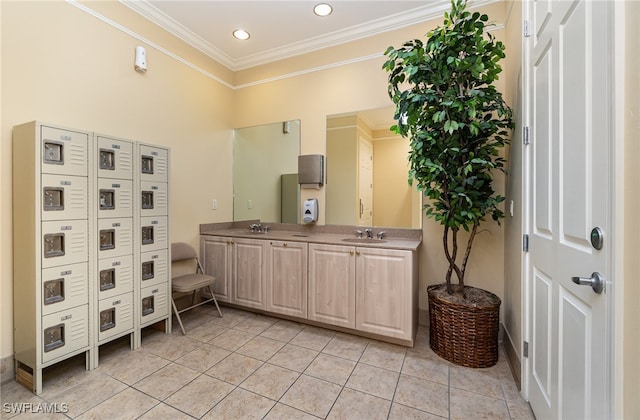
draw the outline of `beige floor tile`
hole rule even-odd
[[[406,347],[390,344],[372,341],[368,345],[359,361],[370,365],[397,372],[401,371],[406,352]]]
[[[271,326],[277,322],[274,318],[262,316],[254,316],[246,319],[233,327],[234,329],[255,335],[258,335],[262,333]]]
[[[449,384],[449,363],[443,359],[438,359],[426,358],[414,353],[407,353],[402,370],[402,374],[408,375],[447,385]]]
[[[298,372],[303,372],[317,356],[320,352],[290,344],[286,344],[283,348],[278,351],[275,355],[268,360],[269,363],[289,369]]]
[[[212,339],[209,343],[218,347],[231,351],[235,351],[241,347],[253,338],[256,335],[234,329],[229,329]]]
[[[37,405],[45,402],[43,399],[37,396],[23,386],[14,381],[4,384],[0,388],[0,401],[2,402],[1,419],[7,419],[12,418],[26,411],[30,405]],[[55,400],[47,402],[56,402]],[[4,405],[8,403],[8,407]]]
[[[263,418],[266,420],[317,420],[317,417],[281,403],[276,403],[266,416]]]
[[[53,401],[67,404],[69,409],[67,414],[71,417],[74,418],[121,392],[128,388],[125,384],[101,372],[96,372],[90,379],[79,384],[59,395],[52,398]]]
[[[405,375],[400,375],[399,381],[394,399],[394,402],[443,417],[449,417],[449,390],[448,386],[426,380]]]
[[[135,419],[143,414],[159,403],[159,401],[132,388],[128,388],[105,401],[78,417],[79,420],[111,420],[115,418],[120,419]]]
[[[308,326],[289,342],[289,343],[313,350],[320,351],[328,344],[335,334],[333,331],[311,326]]]
[[[476,369],[463,367],[452,365],[450,368],[450,383],[451,387],[460,389],[476,393],[493,398],[504,399],[504,394],[500,380],[493,374],[486,369]]]
[[[487,419],[498,420],[502,419],[509,420],[510,418],[505,399],[500,399],[488,398],[484,396],[459,389],[451,388],[450,397],[450,412],[452,420],[458,419],[465,420],[470,418],[479,419]]]
[[[204,342],[208,342],[219,335],[228,330],[228,328],[220,325],[212,320],[202,324],[192,329],[186,330],[187,336],[196,340]]]
[[[297,323],[289,321],[279,321],[274,324],[261,333],[261,336],[284,342],[288,342],[290,341],[303,330],[304,327]]]
[[[266,363],[259,368],[250,376],[240,384],[240,387],[260,395],[277,401],[287,391],[300,375],[299,373],[277,366]]]
[[[241,354],[263,361],[265,361],[269,359],[283,347],[285,343],[265,337],[260,336],[256,336],[237,350],[237,353]]]
[[[326,419],[346,419],[353,418],[355,412],[359,418],[370,420],[379,419],[383,420],[387,418],[391,405],[391,401],[376,397],[365,393],[350,389],[344,388],[332,408]]]
[[[229,328],[233,327],[250,317],[254,316],[253,314],[246,312],[227,307],[221,307],[221,311],[223,312],[223,318],[215,317],[208,321],[217,325]]]
[[[40,397],[46,399],[59,394],[81,383],[90,379],[96,372],[86,370],[86,359],[84,355],[79,355],[43,369],[42,382],[42,391]]]
[[[388,400],[392,400],[398,383],[399,373],[359,363],[355,368],[345,386],[349,388],[357,390]]]
[[[391,420],[439,420],[444,418],[430,413],[426,412],[410,407],[395,403],[393,403],[390,412],[388,419]]]
[[[356,365],[354,361],[327,354],[320,353],[304,372],[307,375],[327,381],[342,386],[346,383],[353,371]]]
[[[194,417],[201,417],[233,390],[233,386],[227,383],[205,375],[201,375],[164,401],[167,404]]]
[[[221,361],[206,372],[206,374],[213,377],[238,386],[244,380],[264,363],[260,361],[246,356],[233,353]]]
[[[193,339],[188,336],[184,336],[174,330],[175,334],[164,334],[159,336],[155,336],[151,339],[147,340],[143,340],[141,344],[142,348],[151,353],[171,361],[178,359],[191,351],[202,345],[200,341]]]
[[[285,394],[280,401],[282,403],[318,417],[324,418],[328,413],[338,396],[341,390],[340,386],[318,379],[310,377],[302,374],[298,379]]]
[[[147,412],[138,419],[142,420],[192,420],[192,417],[164,403],[160,403]]]
[[[267,398],[245,390],[241,388],[237,388],[228,395],[201,419],[205,420],[236,419],[262,419],[276,403],[276,402]]]
[[[135,384],[134,388],[159,400],[164,400],[172,394],[177,391],[196,378],[200,373],[196,371],[175,363],[171,363]]]
[[[325,347],[321,352],[333,355],[356,361],[358,361],[362,355],[366,347],[369,340],[364,338],[354,336],[346,334],[337,333]]]
[[[177,363],[195,370],[199,372],[205,372],[217,363],[227,357],[232,352],[212,345],[205,344],[201,346],[183,356],[175,361]]]
[[[120,357],[111,359],[105,362],[101,362],[98,370],[118,380],[130,385],[135,383],[170,363],[170,361],[148,352],[142,349],[138,349],[124,354]]]
[[[511,419],[514,420],[535,420],[535,417],[528,402],[527,402],[522,399],[518,401],[514,400],[508,400],[507,405]]]

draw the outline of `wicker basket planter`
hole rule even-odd
[[[496,364],[498,360],[499,309],[501,301],[495,294],[481,289],[465,286],[465,290],[486,294],[488,303],[480,305],[465,304],[447,300],[448,294],[436,292],[440,289],[445,288],[445,284],[429,285],[427,289],[428,294],[430,325],[430,345],[436,354],[455,364],[467,367],[478,368],[490,367]]]

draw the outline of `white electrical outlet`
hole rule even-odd
[[[218,205],[217,200],[218,199],[212,199],[211,209],[216,210]]]
[[[509,204],[509,213],[512,218],[514,214],[514,202],[512,199]]]
[[[247,200],[247,209],[251,209],[253,208],[253,204],[252,200]]]

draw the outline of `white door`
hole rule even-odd
[[[602,1],[577,0],[573,1],[529,1],[527,10],[530,34],[525,43],[528,109],[531,143],[527,150],[528,166],[530,254],[527,267],[528,322],[529,353],[526,370],[529,400],[536,417],[542,419],[585,419],[610,417],[610,346],[612,334],[608,329],[608,288],[597,294],[590,286],[574,284],[572,277],[590,278],[593,273],[600,273],[607,282],[611,282],[611,232],[612,162],[611,108],[612,84],[610,42],[613,30],[610,3]],[[600,227],[604,238],[601,250],[590,239],[597,240],[596,227]]]
[[[358,176],[359,212],[358,225],[363,226],[372,226],[373,214],[373,148],[371,143],[360,136],[358,143],[359,151],[359,169]]]

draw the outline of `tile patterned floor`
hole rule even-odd
[[[506,361],[501,357],[497,365],[488,369],[469,369],[452,365],[437,356],[430,350],[425,329],[420,329],[413,349],[224,307],[222,319],[208,307],[200,307],[184,314],[186,337],[177,327],[170,336],[156,330],[144,331],[141,348],[131,352],[127,338],[101,346],[100,366],[92,371],[84,371],[84,357],[77,357],[48,368],[43,375],[43,394],[37,397],[13,381],[1,387],[2,418],[73,419],[304,419],[535,419],[529,406],[519,395]],[[19,414],[7,409],[11,403],[29,403],[38,409],[55,403],[67,413],[32,413],[33,408]]]

